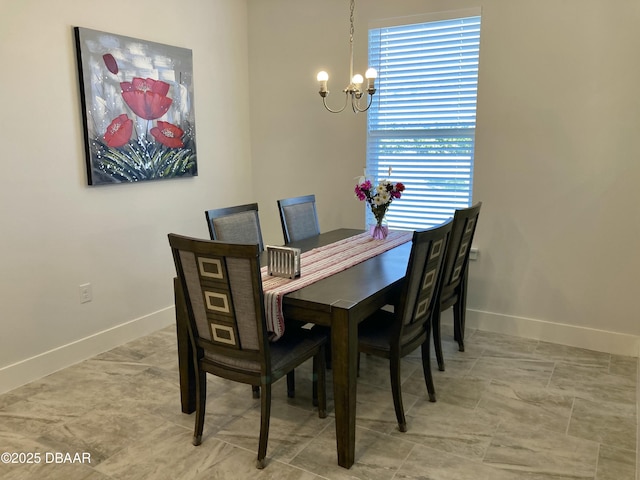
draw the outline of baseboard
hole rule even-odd
[[[165,327],[175,322],[175,308],[171,306],[84,338],[10,365],[0,369],[0,394],[4,393],[101,353]]]
[[[640,480],[640,421],[636,420],[636,476],[636,480]],[[638,355],[637,375],[636,388],[636,412],[640,412],[640,350],[639,348]]]
[[[613,354],[638,357],[640,349],[640,336],[639,336],[558,323],[475,310],[467,309],[466,320],[466,327],[471,328],[550,342]]]
[[[175,308],[171,306],[158,311],[24,360],[7,366],[0,369],[0,394],[4,393],[118,346],[172,324],[175,320]],[[466,317],[467,327],[561,344],[614,354],[639,357],[640,353],[640,337],[638,336],[539,320],[468,309]]]

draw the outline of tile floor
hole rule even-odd
[[[193,416],[180,413],[174,328],[169,327],[0,396],[0,452],[40,453],[40,464],[0,464],[0,479],[66,479],[70,480],[143,479],[312,479],[547,480],[565,479],[636,480],[638,358],[612,355],[480,331],[467,331],[467,352],[459,353],[445,328],[446,372],[434,371],[438,402],[428,402],[417,351],[403,362],[403,391],[409,431],[400,434],[396,426],[386,361],[363,356],[358,387],[356,463],[349,471],[336,465],[333,396],[329,387],[329,417],[320,420],[310,404],[310,364],[305,364],[297,373],[297,398],[288,400],[283,380],[275,386],[266,469],[259,471],[254,468],[259,424],[259,401],[252,399],[250,388],[210,377],[208,407],[202,446],[192,447]],[[55,451],[71,456],[56,458],[77,463],[56,463]],[[81,463],[83,454],[90,456],[90,462]]]

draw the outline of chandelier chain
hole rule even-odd
[[[354,29],[354,18],[355,0],[350,0],[350,43],[353,43]]]
[[[354,26],[354,18],[355,0],[350,0],[350,38],[349,42],[350,58],[350,66],[349,75],[350,83],[353,76],[353,48]],[[352,84],[350,84],[349,89]]]

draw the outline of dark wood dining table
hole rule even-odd
[[[392,303],[397,296],[406,272],[411,246],[408,242],[347,269],[283,296],[283,311],[286,319],[326,326],[331,328],[332,369],[338,465],[349,469],[355,461],[356,401],[358,335],[358,323],[385,305]],[[179,284],[175,279],[176,314],[182,411],[191,414],[195,409],[195,385],[191,346],[188,335],[185,304]],[[294,242],[288,245],[307,251],[362,233],[362,230],[348,229],[338,229],[300,241]],[[304,275],[304,264],[302,264],[302,275]]]

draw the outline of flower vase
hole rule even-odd
[[[373,238],[377,240],[381,240],[386,239],[388,234],[389,230],[387,222],[385,217],[376,223],[370,226],[370,233]]]

